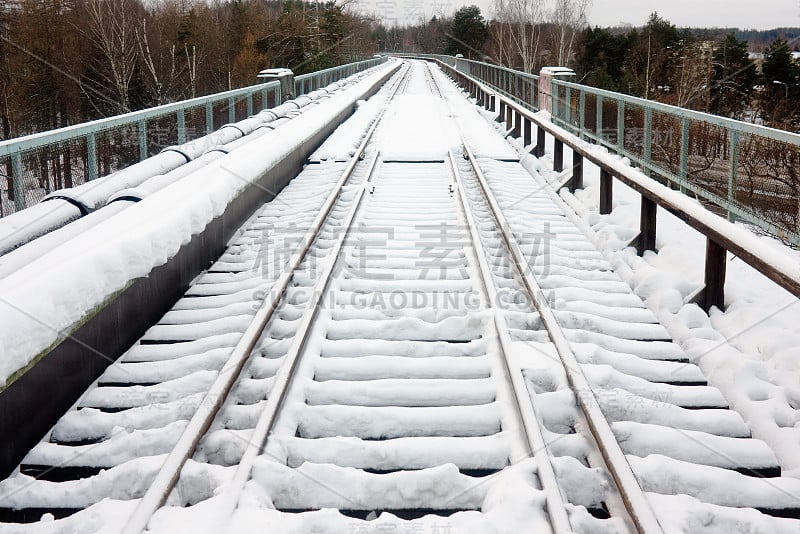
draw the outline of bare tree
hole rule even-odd
[[[190,97],[195,99],[197,91],[197,49],[196,45],[192,45],[190,50],[188,44],[184,44],[184,53],[187,65],[186,72],[188,73],[190,86]],[[230,89],[230,81],[227,88]]]
[[[586,23],[587,10],[591,7],[592,0],[556,0],[552,11],[550,20],[553,25],[554,36],[553,43],[554,53],[553,58],[559,66],[569,66],[572,59],[575,36]]]
[[[11,21],[10,7],[6,1],[0,2],[0,131],[3,139],[7,139],[11,137],[11,126],[8,100],[9,88],[11,77],[11,71],[9,58],[6,51],[7,47],[6,42],[8,32]]]
[[[156,106],[167,102],[167,96],[176,77],[175,50],[175,44],[166,47],[160,42],[156,43],[156,55],[151,50],[147,28],[147,19],[143,19],[141,29],[137,33],[137,42],[141,60],[148,75],[147,81],[155,100]],[[169,58],[165,62],[164,52],[167,48]],[[169,64],[168,69],[164,69],[165,63]]]
[[[704,109],[706,100],[706,89],[709,85],[712,55],[712,50],[701,43],[685,43],[682,49],[682,55],[678,58],[680,61],[674,74],[674,90],[670,98],[664,98],[667,102],[680,107],[696,109]]]
[[[142,6],[134,0],[85,0],[84,5],[87,18],[85,31],[86,35],[103,59],[103,64],[98,66],[96,74],[104,81],[113,94],[115,107],[113,113],[124,113],[130,111],[129,89],[137,64],[138,54],[136,16],[136,8]],[[95,105],[92,96],[87,93],[89,100]]]
[[[545,8],[545,0],[494,0],[493,8],[496,24],[492,24],[493,36],[497,46],[501,61],[505,64],[515,67],[518,59],[521,67],[525,72],[532,72],[536,64],[541,38],[541,24],[544,20]]]

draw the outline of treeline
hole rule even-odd
[[[582,32],[573,66],[583,83],[688,108],[749,121],[763,122],[776,127],[794,130],[800,126],[800,85],[800,64],[792,58],[791,44],[779,37],[766,47],[762,61],[756,62],[750,58],[748,41],[738,39],[735,33],[710,35],[687,29],[680,29],[653,13],[646,26],[618,33],[602,28],[587,28]]]
[[[702,40],[720,40],[731,34],[738,40],[747,42],[750,52],[764,52],[775,40],[782,39],[791,43],[792,51],[800,51],[800,27],[785,27],[766,30],[753,30],[734,28],[686,28],[690,35],[694,38]],[[631,28],[628,25],[608,28],[613,34],[626,34]]]
[[[567,66],[576,70],[576,82],[680,106],[791,130],[800,130],[800,64],[792,58],[792,44],[779,32],[757,32],[759,37],[777,35],[765,48],[763,61],[755,62],[749,58],[749,43],[732,31],[680,29],[654,12],[643,27],[615,28],[588,27],[584,16],[589,3],[585,0],[555,0],[545,11],[535,11],[542,4],[531,0],[495,0],[493,8],[494,18],[486,21],[476,6],[460,8],[451,19],[436,18],[412,27],[379,30],[379,40],[383,49],[456,54],[535,73],[543,66]]]
[[[473,59],[481,59],[530,72],[545,64],[566,65],[575,54],[581,29],[586,26],[586,15],[592,0],[493,0],[491,20],[486,20],[477,6],[466,6],[457,10],[452,17],[437,17],[417,25],[398,28],[379,28],[377,34],[382,50],[391,51],[402,50],[415,52],[460,54]]]
[[[337,65],[372,54],[378,49],[370,36],[371,22],[355,14],[347,5],[330,2],[239,0],[0,0],[0,135],[5,139],[252,84],[258,71],[268,67],[289,67],[299,74]]]
[[[750,30],[730,29],[719,32],[715,32],[718,37],[724,35],[731,33],[739,40],[748,42],[750,51],[757,52],[763,52],[769,45],[777,40],[782,39],[792,43],[791,47],[793,51],[800,51],[800,44],[797,43],[800,38],[800,28],[796,27],[787,27],[785,28],[777,28],[769,30]],[[696,30],[694,34],[698,37],[713,30]]]

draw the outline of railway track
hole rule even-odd
[[[700,531],[704,525],[731,529],[764,519],[756,509],[774,516],[797,516],[800,485],[781,476],[774,455],[714,389],[564,212],[557,199],[522,168],[515,153],[439,71],[422,62],[411,62],[322,146],[302,173],[247,223],[225,253],[145,336],[114,364],[24,460],[18,473],[0,484],[0,531],[173,531],[380,532],[623,532]],[[795,520],[773,519],[775,531],[798,529]]]

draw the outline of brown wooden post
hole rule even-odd
[[[601,169],[600,178],[600,214],[608,214],[612,212],[613,190],[613,176],[605,169]]]
[[[529,119],[525,118],[523,120],[523,145],[526,147],[530,145],[532,140],[532,123]]]
[[[506,105],[505,121],[506,127],[507,130],[511,129],[513,125],[513,109],[510,105]]]
[[[505,118],[506,110],[506,106],[505,102],[501,99],[499,99],[499,112],[496,121],[502,123]]]
[[[569,186],[570,192],[575,192],[576,189],[583,189],[584,185],[583,180],[583,156],[573,149],[572,163],[573,173]]]
[[[656,224],[657,206],[656,202],[642,195],[641,202],[640,235],[638,242],[637,251],[641,256],[647,250],[656,250]]]
[[[522,116],[519,112],[515,110],[514,113],[514,124],[513,137],[518,138],[522,136],[522,127],[521,129]]]
[[[534,155],[538,157],[542,157],[545,153],[545,130],[541,126],[537,125],[537,142],[536,146],[534,150]]]
[[[554,140],[554,157],[553,168],[555,172],[563,172],[563,143],[560,139],[556,138]]]
[[[714,306],[724,311],[724,290],[726,274],[726,266],[727,250],[723,247],[711,239],[707,237],[707,244],[705,266],[705,287],[703,301],[703,307],[705,311],[708,311]]]

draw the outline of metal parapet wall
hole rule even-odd
[[[50,351],[0,394],[0,435],[14,437],[4,439],[0,446],[0,476],[6,477],[15,469],[28,450],[43,437],[62,414],[77,401],[88,386],[99,377],[105,368],[118,358],[153,324],[173,306],[196,276],[218,258],[237,229],[265,202],[269,201],[301,170],[309,155],[345,120],[353,113],[356,100],[372,97],[399,67],[399,63],[379,78],[362,94],[354,95],[352,105],[338,113],[335,120],[318,129],[229,204],[224,214],[214,219],[164,264],[154,268],[148,276],[135,280],[126,288],[90,314],[90,318]]]

